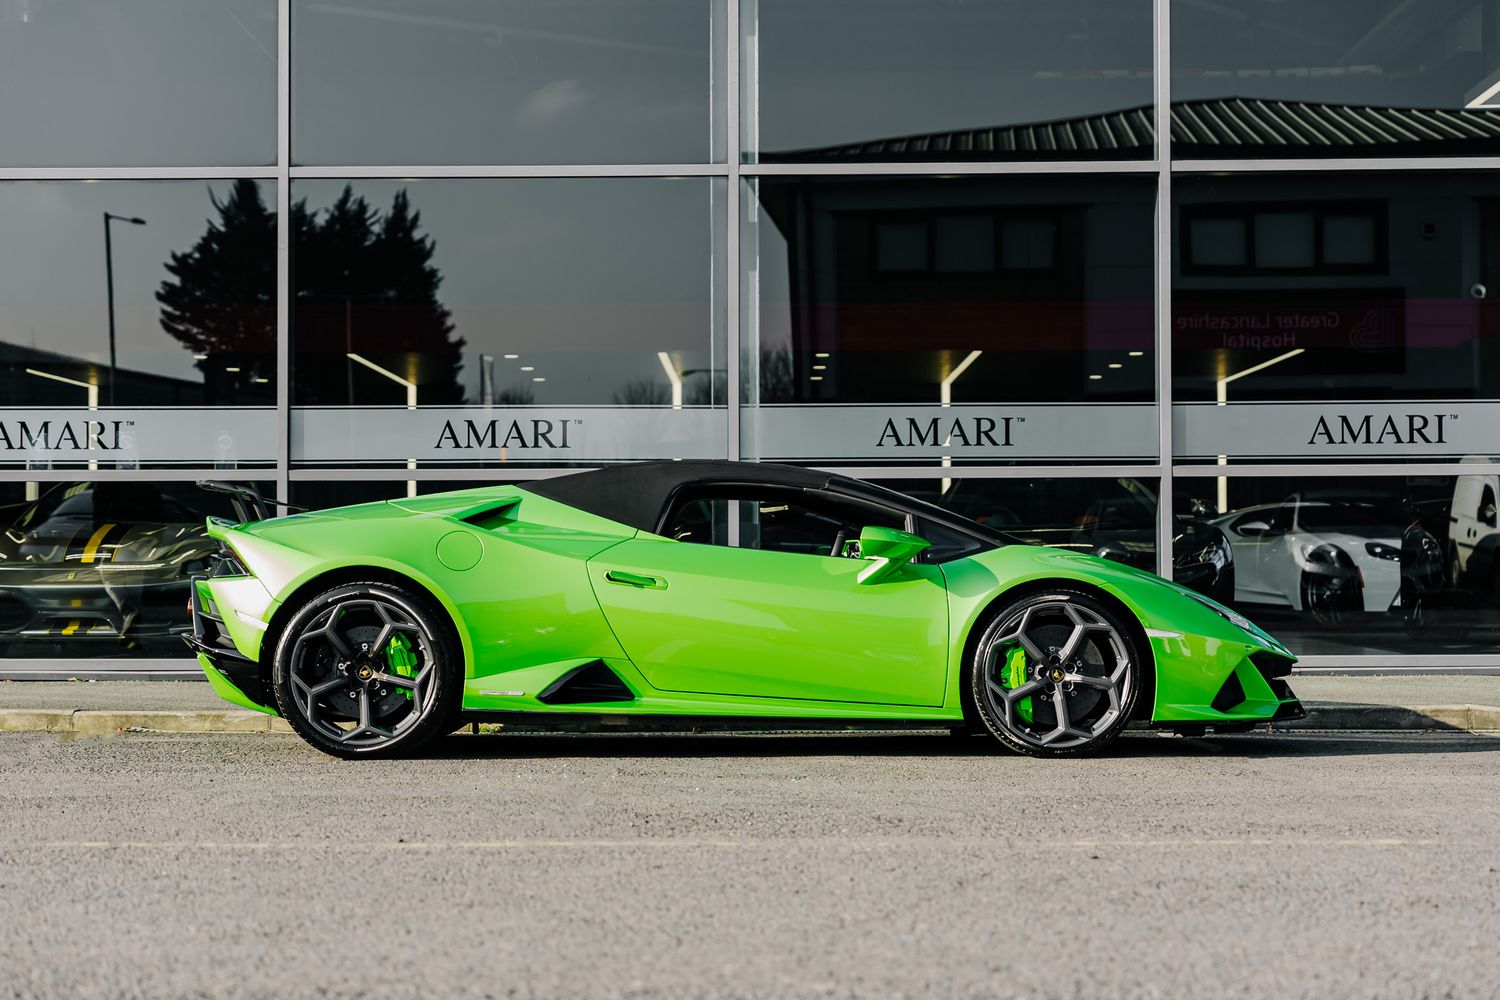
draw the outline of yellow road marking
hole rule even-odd
[[[94,532],[86,544],[81,559],[81,563],[92,563],[102,542],[109,531],[117,525],[113,523],[106,523]]]
[[[68,625],[63,629],[62,629],[60,634],[63,636],[69,636],[74,634],[79,628],[81,624],[80,620],[75,619],[70,621]]]

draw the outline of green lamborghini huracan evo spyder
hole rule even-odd
[[[218,693],[234,703],[281,716],[314,747],[345,758],[407,752],[472,720],[571,728],[598,723],[737,727],[903,725],[992,734],[1002,746],[1033,756],[1076,756],[1101,750],[1132,721],[1187,732],[1239,730],[1303,714],[1285,679],[1295,659],[1281,644],[1235,612],[1181,586],[1113,561],[1026,544],[938,507],[845,476],[772,464],[680,461],[615,467],[512,486],[487,487],[276,517],[248,487],[203,483],[234,495],[240,523],[210,518],[207,532],[222,545],[210,574],[193,581],[191,646]]]

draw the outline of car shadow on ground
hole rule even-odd
[[[438,759],[510,758],[515,759],[627,759],[797,757],[940,757],[970,758],[1015,757],[987,735],[955,736],[944,733],[847,732],[828,733],[506,733],[458,734],[437,742],[421,756]],[[1194,738],[1148,733],[1126,733],[1099,756],[1106,758],[1234,757],[1273,758],[1500,752],[1500,736],[1455,732],[1282,732]]]

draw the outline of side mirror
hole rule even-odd
[[[1250,537],[1256,537],[1265,535],[1271,532],[1269,524],[1263,521],[1256,520],[1245,523],[1234,529],[1238,533],[1243,536]]]
[[[900,530],[871,526],[861,529],[859,542],[861,557],[871,564],[859,573],[857,579],[859,584],[872,584],[881,582],[894,576],[916,555],[930,547],[931,543],[917,535]]]
[[[1488,526],[1494,527],[1496,523],[1497,506],[1493,503],[1488,503],[1481,507],[1480,514],[1480,519]]]

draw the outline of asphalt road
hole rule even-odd
[[[982,738],[902,737],[453,737],[427,760],[346,764],[315,754],[290,737],[121,736],[103,740],[14,733],[0,736],[0,996],[735,997],[1492,997],[1500,994],[1500,739],[1475,735],[1251,736],[1205,741],[1129,736],[1108,759],[1044,763],[993,753]]]

